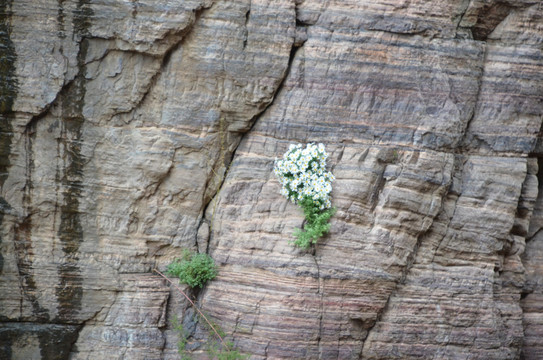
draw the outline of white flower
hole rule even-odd
[[[295,203],[306,198],[312,199],[316,206],[322,209],[331,207],[329,196],[332,189],[331,183],[335,178],[331,173],[325,170],[327,154],[322,143],[317,144],[309,143],[303,149],[301,144],[291,144],[288,151],[284,155],[282,159],[275,159],[274,164],[274,172],[282,186],[281,194]]]

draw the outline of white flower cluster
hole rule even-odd
[[[331,207],[330,197],[330,193],[332,189],[331,183],[335,178],[333,174],[325,169],[326,165],[326,160],[328,156],[322,143],[317,144],[309,143],[303,150],[301,144],[296,145],[292,144],[281,160],[276,158],[275,163],[274,172],[282,185],[281,193],[291,201],[295,203],[305,198],[313,200],[314,205],[319,207],[322,210]]]

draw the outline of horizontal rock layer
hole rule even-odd
[[[179,335],[170,321],[177,319],[188,333],[187,351],[204,360],[208,334],[179,290],[188,291],[241,351],[257,359],[274,358],[407,359],[412,358],[539,359],[543,351],[541,240],[540,133],[543,116],[542,9],[539,1],[294,1],[290,0],[190,1],[43,1],[38,4],[26,0],[0,3],[0,80],[0,349],[6,358],[139,359],[176,359]],[[308,252],[291,247],[292,232],[303,224],[302,212],[279,195],[280,187],[272,172],[274,157],[281,157],[291,143],[323,142],[330,154],[329,167],[336,177],[331,199],[338,211],[331,221],[331,232]],[[210,253],[219,265],[219,277],[201,291],[172,288],[157,274],[184,249]]]

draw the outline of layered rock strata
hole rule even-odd
[[[0,80],[0,352],[4,358],[139,359],[176,359],[178,335],[170,322],[176,317],[189,334],[187,349],[196,358],[205,358],[206,335],[183,296],[151,271],[163,268],[184,249],[210,253],[220,265],[219,277],[201,291],[189,292],[241,351],[257,359],[275,358],[406,359],[414,358],[537,359],[543,355],[541,208],[541,124],[543,117],[542,7],[539,1],[345,1],[287,0],[101,1],[73,0],[32,2],[23,0],[0,3]],[[335,176],[332,204],[337,208],[329,235],[310,251],[295,249],[287,242],[304,220],[299,209],[281,197],[272,171],[274,158],[282,155],[291,143],[323,142],[331,154],[328,163]]]

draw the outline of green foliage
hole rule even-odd
[[[330,208],[321,210],[318,205],[316,205],[312,199],[306,197],[302,200],[299,203],[303,210],[305,216],[306,222],[303,229],[297,229],[294,233],[296,240],[292,242],[297,246],[304,249],[309,248],[312,244],[316,244],[317,240],[324,235],[329,232],[330,228],[329,219],[335,214],[335,208]]]
[[[205,326],[210,335],[210,337],[207,346],[207,352],[210,359],[225,360],[241,360],[248,359],[249,357],[240,353],[239,351],[234,349],[234,343],[225,341],[222,345],[218,338],[213,330],[214,329],[220,337],[224,339],[226,336],[226,334],[222,328],[212,321],[208,322],[201,322],[201,324]]]
[[[239,351],[234,349],[234,344],[231,342],[220,343],[218,338],[212,330],[211,325],[206,323],[205,320],[199,323],[204,326],[209,332],[209,339],[206,345],[206,350],[210,359],[223,360],[246,360],[250,356],[241,354]],[[179,335],[178,348],[178,352],[181,356],[181,360],[191,360],[190,353],[185,349],[190,335],[186,332],[176,316],[175,315],[171,322],[171,323],[175,331],[177,331]],[[226,335],[225,333],[216,323],[212,322],[212,326],[223,339]],[[200,314],[195,314],[198,318],[202,319]]]
[[[213,259],[209,255],[192,253],[185,251],[182,259],[179,259],[169,265],[167,269],[168,274],[179,278],[180,282],[188,285],[193,288],[198,287],[202,288],[206,282],[216,277],[217,273],[217,268]]]
[[[216,341],[214,345],[210,346],[208,350],[208,354],[210,359],[225,360],[244,360],[249,358],[249,356],[241,354],[239,351],[233,348],[234,344],[230,342],[228,342],[220,349]]]
[[[167,269],[168,274],[178,277],[182,283],[187,284],[193,288],[197,286],[201,288],[208,281],[216,277],[217,273],[217,268],[212,258],[205,254],[196,254],[185,250],[181,259],[178,259],[169,265]],[[192,305],[196,311],[194,319],[209,332],[208,340],[206,346],[210,359],[225,360],[243,360],[248,359],[248,356],[242,354],[235,350],[232,343],[224,341],[226,334],[217,324],[209,320],[186,294],[179,288],[178,289]],[[171,322],[173,329],[179,334],[178,351],[182,360],[191,360],[190,354],[186,349],[189,337],[192,335],[184,329],[183,325],[175,315]],[[154,271],[171,283],[174,283],[159,271],[155,269]]]
[[[177,344],[178,348],[178,352],[181,356],[181,360],[190,360],[190,358],[186,352],[186,346],[188,338],[188,335],[184,329],[182,323],[179,322],[178,318],[174,314],[174,318],[170,321],[175,331],[177,331],[179,335],[179,340]]]

